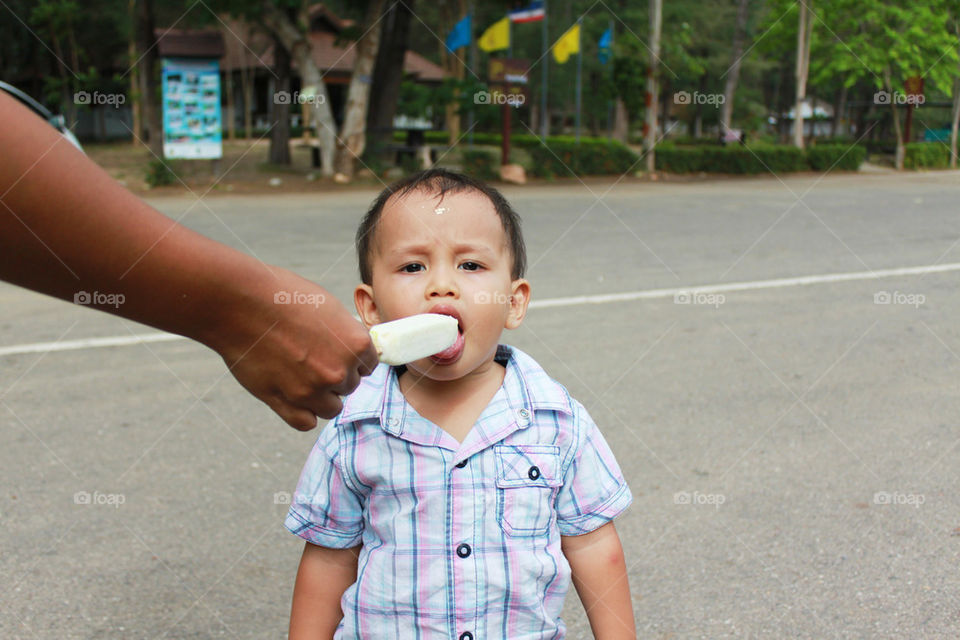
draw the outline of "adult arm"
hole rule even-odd
[[[289,271],[269,265],[194,232],[164,216],[125,189],[41,119],[6,94],[0,96],[0,279],[72,302],[79,293],[116,294],[109,301],[124,300],[118,307],[107,302],[95,308],[199,341],[220,353],[238,382],[297,429],[309,429],[316,425],[316,414],[330,419],[342,409],[338,395],[349,394],[376,365],[377,359],[368,334],[339,301],[321,287]],[[297,291],[308,304],[275,304],[275,294]]]
[[[632,640],[636,638],[636,632],[625,560],[621,543],[612,521],[591,532],[577,536],[562,536],[561,548],[571,568],[573,583],[587,614],[594,636],[598,640]]]
[[[341,599],[343,594],[356,580],[360,546],[347,549],[334,549],[317,546],[307,542],[304,548],[295,584],[292,602],[289,632],[289,640],[331,640],[342,617]]]

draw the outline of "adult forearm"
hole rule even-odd
[[[220,317],[242,306],[250,286],[268,286],[273,276],[263,263],[193,232],[156,211],[122,187],[41,120],[7,97],[0,98],[3,158],[0,164],[0,279],[73,302],[80,301],[115,314],[205,341]]]
[[[332,418],[343,407],[339,397],[350,393],[378,362],[368,333],[327,290],[286,270],[268,265],[192,231],[167,218],[124,189],[49,126],[6,95],[0,96],[0,279],[73,302],[77,302],[200,341],[219,352],[239,382],[294,427],[303,429],[315,426],[317,415]]]

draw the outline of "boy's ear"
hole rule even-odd
[[[525,316],[530,299],[531,286],[527,280],[521,278],[513,281],[511,288],[510,308],[507,319],[505,323],[505,328],[510,329],[518,328],[521,324]]]
[[[354,299],[355,305],[361,320],[368,328],[381,322],[378,309],[373,297],[373,291],[371,286],[366,284],[361,284],[356,287],[354,294]]]

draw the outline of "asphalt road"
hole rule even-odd
[[[503,339],[531,354],[586,406],[612,445],[636,498],[617,525],[626,550],[641,638],[954,638],[960,625],[960,499],[958,495],[960,388],[960,274],[955,267],[896,275],[886,269],[960,264],[959,177],[943,173],[744,179],[675,184],[578,184],[504,189],[523,217],[534,301],[554,300],[531,310],[524,325]],[[318,432],[296,433],[240,388],[215,354],[187,340],[23,353],[22,345],[154,332],[149,328],[0,284],[0,638],[284,638],[295,571],[302,544],[282,527],[283,503]],[[203,233],[323,283],[348,302],[357,279],[352,234],[374,192],[353,191],[336,194],[161,199],[151,204]],[[588,637],[590,629],[572,589],[564,612],[572,638]],[[698,291],[696,286],[753,283]],[[601,296],[652,290],[624,299]],[[778,279],[825,275],[798,283]]]

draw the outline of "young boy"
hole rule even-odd
[[[635,628],[623,551],[612,521],[633,499],[610,449],[586,411],[527,354],[498,342],[503,330],[521,325],[529,302],[531,285],[524,279],[525,251],[518,216],[497,190],[465,176],[436,168],[402,180],[381,193],[358,228],[357,245],[362,283],[355,289],[355,304],[366,326],[421,313],[443,313],[458,318],[461,334],[453,346],[438,354],[397,368],[382,364],[343,403],[342,412],[323,430],[305,465],[285,525],[306,542],[295,585],[290,626],[290,640],[316,638],[505,640],[563,638],[566,629],[559,615],[572,577],[596,638],[635,638]]]

